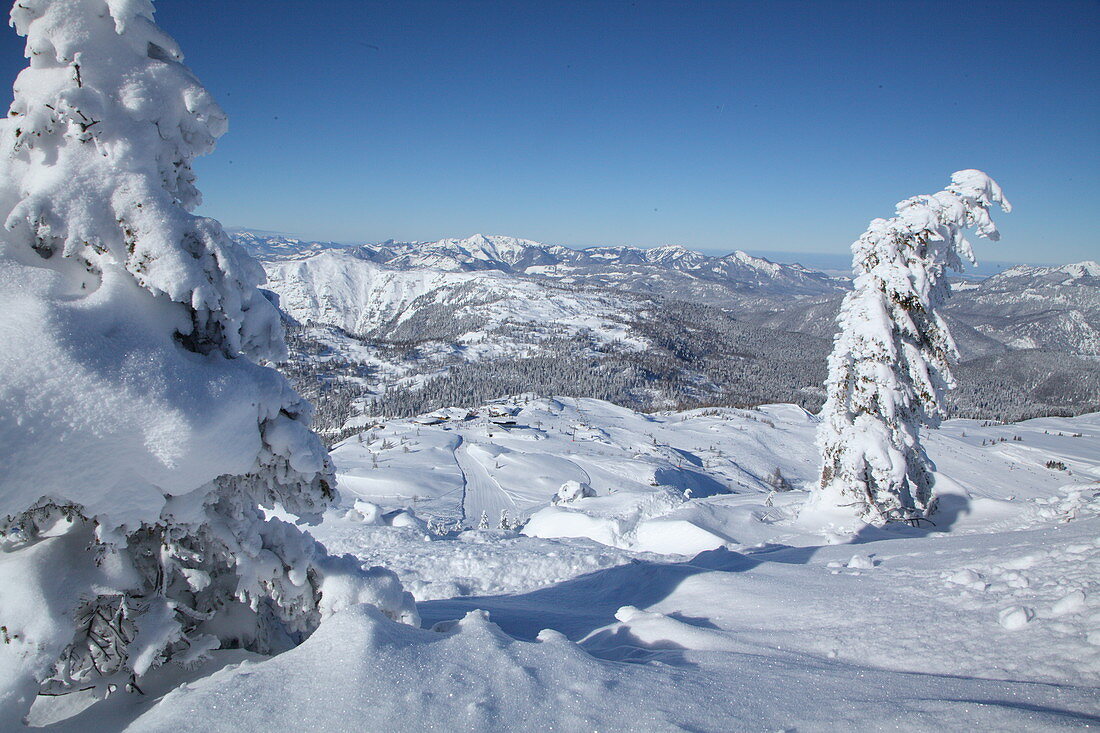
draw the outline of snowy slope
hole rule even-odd
[[[421,511],[475,521],[488,503],[501,502],[517,517],[547,504],[564,481],[575,480],[591,485],[601,496],[613,491],[649,492],[656,485],[691,491],[695,497],[740,491],[760,492],[769,488],[766,480],[777,468],[796,481],[807,480],[817,467],[811,435],[817,420],[797,406],[768,405],[755,410],[719,409],[656,415],[642,414],[598,400],[569,398],[533,399],[510,399],[472,411],[470,418],[426,426],[416,419],[395,421],[335,445],[332,453],[345,494],[388,504],[417,501]],[[492,414],[504,408],[515,412],[513,426],[499,427]],[[463,480],[472,472],[469,489],[463,495]],[[776,447],[788,446],[779,459]]]
[[[781,400],[811,404],[818,398],[826,341],[741,324],[719,309],[608,288],[575,286],[493,270],[457,271],[425,268],[403,269],[362,258],[360,251],[328,250],[310,257],[266,262],[269,282],[286,314],[303,328],[290,334],[296,362],[287,369],[300,376],[295,384],[319,403],[329,433],[340,429],[343,419],[328,420],[328,395],[314,389],[319,380],[359,385],[358,392],[340,400],[385,398],[385,414],[410,414],[448,404],[468,404],[524,390],[597,396],[636,406],[655,407],[723,401],[743,404]]]
[[[345,497],[374,501],[389,508],[414,507],[418,513],[475,524],[482,511],[489,511],[494,524],[502,507],[514,517],[537,515],[527,532],[574,531],[624,549],[674,551],[662,537],[660,547],[650,546],[645,523],[655,517],[680,523],[684,555],[725,545],[749,546],[764,539],[797,542],[800,529],[788,528],[785,535],[754,522],[742,522],[742,511],[759,511],[777,521],[785,515],[780,507],[769,510],[761,504],[773,487],[772,476],[778,468],[790,488],[806,490],[817,482],[819,468],[814,439],[818,418],[793,405],[771,405],[749,410],[726,408],[674,413],[642,414],[598,400],[565,398],[541,399],[515,398],[460,413],[461,417],[430,425],[421,419],[393,421],[335,445],[332,453]],[[1072,419],[1048,418],[1000,427],[983,427],[975,420],[953,420],[927,437],[930,454],[948,476],[939,485],[946,506],[999,502],[1003,494],[1030,498],[1074,481],[1100,481],[1095,438],[1070,437],[1084,429],[1100,435],[1100,419],[1095,415]],[[582,481],[596,490],[596,498],[548,508],[551,498],[564,481]],[[499,427],[492,416],[503,409],[513,412],[513,426]],[[1056,455],[1068,471],[1051,470],[1044,465]],[[951,516],[955,532],[966,527],[965,516]],[[1000,476],[994,487],[986,486],[990,474]],[[795,493],[772,496],[780,504]],[[714,509],[740,507],[732,514]]]
[[[315,322],[337,326],[351,333],[388,335],[406,323],[429,320],[428,310],[445,308],[453,321],[476,320],[478,330],[488,332],[507,320],[594,328],[608,332],[622,330],[609,324],[630,298],[618,299],[548,287],[534,281],[511,278],[496,272],[452,272],[431,268],[395,269],[377,264],[346,251],[327,251],[304,259],[265,263],[270,288],[280,295],[280,305],[289,316],[303,323]]]
[[[1100,723],[1100,414],[997,426],[955,419],[928,436],[945,502],[936,527],[899,527],[848,534],[793,519],[817,470],[811,443],[815,419],[792,406],[642,415],[595,400],[529,400],[520,397],[476,411],[448,411],[428,420],[392,422],[344,443],[334,452],[345,505],[327,514],[316,535],[332,550],[354,552],[367,563],[385,559],[420,600],[421,630],[395,623],[363,605],[330,617],[301,647],[271,658],[224,651],[203,668],[150,680],[146,697],[119,694],[62,724],[59,730],[132,729],[514,730],[518,727],[573,730],[932,730],[1021,730],[1075,728]],[[458,519],[465,501],[485,495],[513,502],[518,513],[545,517],[555,482],[586,476],[598,495],[553,507],[590,518],[592,528],[649,528],[650,552],[598,543],[589,537],[534,537],[500,530],[428,531],[423,519]],[[654,541],[682,542],[691,526],[720,535],[711,550],[653,553]],[[796,490],[772,494],[765,479],[777,464]],[[739,493],[682,492],[709,480]],[[62,716],[49,700],[34,711],[41,723]],[[516,421],[517,427],[490,426],[489,418]],[[383,505],[377,515],[364,497]]]
[[[1054,267],[1047,267],[1023,265],[1013,267],[991,276],[985,282],[996,288],[1004,287],[1011,283],[1024,282],[1026,287],[1033,287],[1041,282],[1064,285],[1077,285],[1100,279],[1100,263],[1091,260]]]

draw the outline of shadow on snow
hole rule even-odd
[[[775,545],[746,554],[722,548],[702,552],[686,562],[659,562],[634,560],[627,564],[593,572],[551,586],[520,594],[467,597],[421,602],[418,606],[424,625],[428,627],[437,622],[459,618],[471,610],[484,609],[504,632],[520,640],[532,641],[542,629],[553,629],[576,641],[616,621],[615,612],[623,606],[650,608],[666,598],[688,577],[707,572],[746,572],[764,563],[807,564],[822,546],[799,547]],[[882,528],[868,526],[854,536],[849,545],[895,539],[910,539],[949,531],[959,517],[969,512],[969,501],[965,496],[947,495],[941,498],[934,522],[915,526],[892,524]],[[633,651],[627,651],[630,639],[623,637],[623,661],[643,661],[652,657],[653,646],[637,641]],[[674,619],[693,626],[710,629],[719,628],[707,619],[670,615]],[[666,649],[674,649],[676,645],[669,641]]]

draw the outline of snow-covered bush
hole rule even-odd
[[[551,501],[553,505],[562,504],[570,504],[580,499],[595,496],[596,492],[588,484],[574,480],[569,480],[562,484]]]
[[[341,595],[377,599],[392,616],[409,618],[409,602],[399,593],[353,591],[348,569],[325,555],[324,549],[291,523],[266,519],[261,507],[278,508],[312,521],[336,496],[327,452],[309,428],[311,409],[275,370],[252,361],[281,359],[286,353],[278,312],[262,289],[263,270],[227,237],[218,222],[189,213],[200,201],[190,163],[226,131],[226,116],[185,66],[177,45],[153,23],[150,0],[19,0],[10,15],[17,32],[25,37],[30,66],[19,75],[9,116],[0,122],[0,440],[4,465],[0,473],[0,620],[11,636],[0,652],[0,729],[19,719],[43,684],[52,694],[90,685],[134,684],[145,671],[170,659],[190,664],[212,649],[231,645],[269,653],[295,644],[319,624],[325,574],[340,578]]]
[[[853,247],[854,289],[845,298],[838,319],[840,327],[829,362],[826,396],[818,442],[824,459],[820,488],[806,510],[838,509],[872,523],[900,520],[914,521],[934,512],[933,466],[918,440],[921,424],[936,425],[943,415],[943,391],[954,386],[948,363],[958,355],[948,328],[937,310],[950,295],[947,269],[962,270],[962,260],[975,261],[963,230],[974,227],[979,235],[995,241],[1000,237],[987,211],[998,202],[1006,212],[1011,209],[998,184],[981,171],[966,170],[953,173],[949,187],[935,194],[918,196],[899,202],[895,218],[874,220]]]

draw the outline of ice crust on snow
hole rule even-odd
[[[1009,631],[999,617],[1021,619],[1077,571],[1063,559],[1066,545],[1087,544],[1085,575],[1100,561],[1095,515],[1066,525],[1046,522],[1027,530],[974,532],[934,539],[926,536],[868,538],[859,555],[882,560],[873,572],[831,574],[824,569],[853,555],[849,546],[705,552],[685,562],[630,562],[532,591],[421,603],[427,631],[394,624],[369,608],[352,606],[329,618],[305,645],[270,660],[230,667],[171,693],[132,723],[132,730],[163,730],[206,710],[217,710],[225,728],[273,725],[349,730],[366,721],[412,729],[508,730],[520,725],[544,728],[619,730],[831,729],[839,724],[855,730],[952,728],[1043,729],[1085,725],[1100,712],[1094,691],[1100,682],[1100,650],[1085,643],[1087,624],[1055,628],[1036,611],[1028,623]],[[961,565],[1001,567],[1027,558],[1037,581],[1031,588],[962,595],[940,576]],[[892,625],[870,624],[878,614],[891,614]],[[931,615],[938,620],[935,635],[921,621]],[[497,553],[509,553],[508,544],[496,544]]]
[[[518,726],[560,729],[636,730],[778,728],[821,730],[838,723],[857,730],[892,725],[908,729],[965,726],[1003,728],[1082,724],[1092,708],[1087,688],[1068,685],[1056,693],[1044,685],[877,670],[772,648],[719,629],[704,628],[661,612],[627,606],[613,611],[609,624],[575,641],[552,629],[520,641],[493,622],[493,615],[476,610],[431,632],[394,624],[366,606],[353,607],[329,619],[303,646],[264,663],[245,662],[172,692],[128,728],[135,731],[168,729],[203,711],[217,710],[220,728],[282,727],[352,730],[366,721],[380,725],[399,724],[406,729],[511,730]],[[851,688],[874,688],[853,703]],[[707,669],[705,677],[689,670]],[[904,703],[916,696],[921,704]]]

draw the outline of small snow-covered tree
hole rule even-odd
[[[372,597],[395,617],[416,615],[394,576],[381,571],[365,576],[349,558],[333,558],[293,524],[266,519],[261,507],[282,509],[311,522],[336,496],[327,452],[309,426],[312,410],[276,371],[255,361],[280,359],[286,354],[279,314],[264,290],[262,268],[228,239],[218,222],[189,213],[201,202],[190,162],[210,150],[227,127],[224,113],[186,67],[175,42],[155,25],[150,0],[18,0],[10,16],[31,61],[15,82],[14,103],[0,126],[0,434],[4,465],[0,473],[0,618],[12,641],[0,646],[0,729],[18,720],[42,685],[55,694],[90,685],[135,684],[144,672],[168,660],[190,663],[222,645],[273,653],[296,643],[313,630],[328,607]]]
[[[807,511],[840,510],[876,525],[895,520],[917,521],[935,510],[933,465],[920,443],[920,426],[938,424],[943,414],[943,391],[955,386],[948,363],[958,355],[947,326],[938,310],[950,294],[947,270],[962,270],[962,260],[975,261],[963,230],[974,227],[978,235],[996,241],[999,237],[988,210],[998,202],[1006,212],[1011,208],[995,181],[979,170],[965,170],[953,173],[949,187],[935,194],[917,196],[898,203],[896,217],[875,220],[853,246],[854,289],[845,297],[837,320],[840,327],[829,362],[825,401],[817,440],[824,460],[819,490],[807,506]]]
[[[767,483],[776,491],[780,491],[782,492],[789,491],[793,488],[787,478],[782,474],[781,469],[777,466],[767,479]]]

